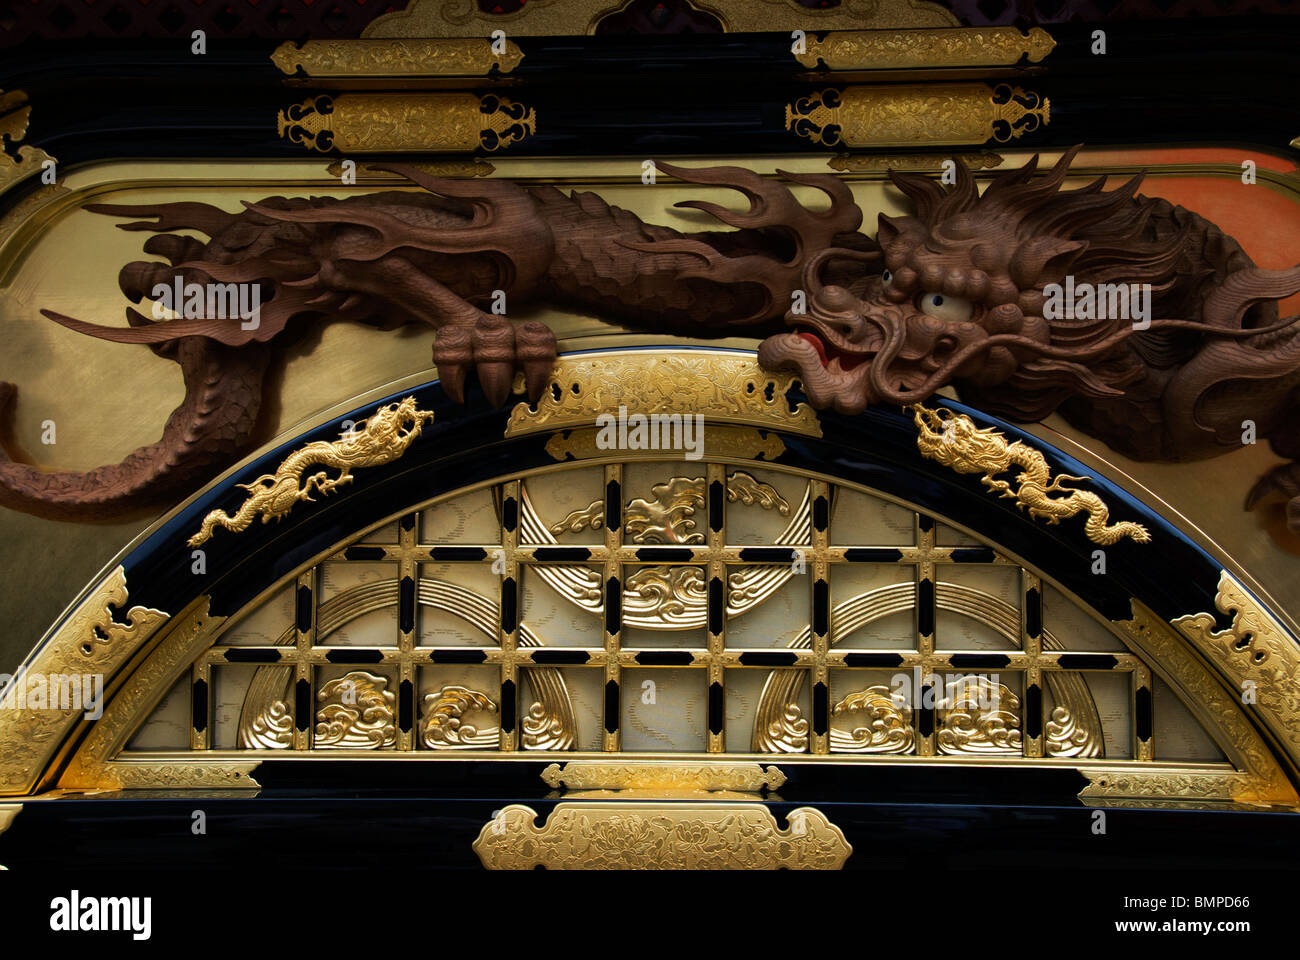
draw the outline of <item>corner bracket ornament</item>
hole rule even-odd
[[[318,441],[308,444],[285,459],[273,474],[266,474],[249,484],[238,484],[250,494],[233,516],[218,508],[206,515],[199,530],[188,541],[189,546],[196,547],[209,540],[218,526],[236,532],[243,532],[259,517],[263,524],[286,517],[300,501],[313,501],[313,491],[325,495],[352,481],[351,470],[390,463],[400,458],[421,433],[424,422],[433,420],[434,413],[418,409],[413,395],[383,407],[361,424],[341,433],[339,441]],[[303,478],[304,471],[314,464],[339,470],[339,477],[331,478],[322,470]]]
[[[486,868],[495,870],[556,869],[627,869],[650,870],[705,869],[772,869],[839,870],[853,851],[842,831],[815,808],[800,807],[787,815],[788,828],[780,829],[771,812],[760,803],[671,802],[662,803],[599,801],[559,803],[541,827],[536,826],[537,812],[519,803],[507,806],[485,825],[472,847]]]
[[[918,430],[917,447],[923,456],[960,474],[982,474],[981,483],[1002,497],[1014,499],[1018,508],[1026,510],[1029,516],[1054,525],[1079,513],[1086,513],[1085,532],[1088,539],[1102,545],[1112,545],[1127,537],[1138,543],[1147,543],[1152,539],[1144,526],[1128,521],[1109,524],[1109,508],[1098,494],[1066,485],[1065,481],[1083,481],[1088,478],[1059,474],[1054,479],[1043,455],[1020,441],[1008,442],[1003,434],[992,428],[978,428],[970,417],[945,409],[933,409],[912,403],[906,409],[911,410]],[[993,479],[996,475],[1009,471],[1019,466],[1015,489],[1009,482]]]
[[[1036,93],[1006,84],[961,83],[951,84],[858,86],[818,91],[785,106],[785,129],[816,144],[857,148],[910,147],[982,144],[990,140],[1005,144],[1050,123],[1050,101]]]
[[[27,177],[40,171],[45,162],[54,159],[48,153],[34,146],[21,144],[27,133],[31,110],[26,93],[21,90],[5,91],[0,89],[0,193]]]
[[[1214,607],[1221,613],[1231,615],[1231,625],[1225,630],[1218,630],[1214,613],[1204,612],[1180,617],[1170,622],[1185,636],[1217,667],[1231,680],[1237,691],[1253,690],[1256,704],[1265,722],[1286,747],[1296,765],[1300,768],[1300,647],[1273,615],[1229,572],[1221,571]]]
[[[321,95],[290,106],[277,114],[277,134],[283,138],[321,152],[336,150],[352,154],[499,151],[537,132],[535,109],[495,94],[455,93],[347,93],[336,96]]]
[[[0,742],[5,746],[0,758],[0,795],[23,794],[36,786],[46,766],[88,707],[84,704],[72,704],[66,709],[46,709],[44,704],[27,702],[20,705],[16,698],[27,677],[93,675],[110,676],[171,619],[164,611],[136,605],[127,609],[128,593],[124,568],[119,566],[103,579],[48,640],[44,642],[18,672],[0,702]]]
[[[1163,676],[1206,729],[1213,731],[1228,764],[1197,767],[1179,763],[1146,763],[1122,765],[1090,764],[1079,768],[1090,781],[1078,797],[1092,805],[1139,806],[1178,806],[1190,803],[1233,804],[1252,807],[1283,807],[1295,810],[1299,800],[1274,749],[1268,745],[1247,714],[1239,693],[1226,689],[1221,680],[1196,654],[1207,652],[1194,637],[1189,645],[1187,631],[1180,622],[1194,618],[1181,618],[1172,625],[1139,601],[1131,600],[1131,619],[1112,622],[1128,645],[1146,660],[1159,666]]]

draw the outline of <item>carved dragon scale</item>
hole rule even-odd
[[[919,174],[889,173],[914,208],[912,216],[880,217],[875,238],[860,232],[863,214],[836,175],[780,173],[782,180],[822,190],[832,201],[824,213],[804,208],[784,183],[738,167],[683,168],[661,162],[658,169],[688,183],[736,188],[750,203],[741,213],[701,199],[681,202],[735,229],[687,233],[649,224],[591,194],[510,182],[445,180],[402,165],[378,165],[421,188],[345,198],[264,198],[236,214],[194,201],[141,206],[89,205],[91,212],[132,218],[121,229],[153,232],[143,251],[166,259],[128,263],[118,277],[123,292],[137,305],[159,283],[259,283],[263,307],[255,330],[235,320],[195,317],[156,321],[128,307],[126,327],[100,326],[44,310],[46,316],[75,331],[123,343],[143,344],[181,365],[187,392],[157,442],[89,472],[47,472],[0,455],[0,505],[61,519],[102,516],[163,501],[194,489],[250,449],[272,340],[282,342],[312,323],[346,319],[387,329],[418,322],[434,330],[433,358],[446,394],[461,402],[471,370],[491,403],[504,404],[517,372],[534,399],[545,388],[556,356],[555,338],[543,324],[484,313],[494,290],[505,290],[512,311],[531,302],[575,308],[642,329],[695,337],[755,334],[763,367],[797,371],[813,406],[854,415],[873,403],[916,404],[950,384],[963,400],[1008,419],[1033,422],[1055,412],[1126,456],[1189,461],[1239,447],[1242,421],[1249,418],[1285,461],[1253,486],[1246,507],[1273,490],[1288,497],[1288,524],[1300,530],[1300,333],[1294,317],[1278,320],[1276,301],[1300,291],[1300,267],[1271,271],[1256,267],[1236,241],[1194,212],[1138,193],[1141,175],[1109,191],[1104,177],[1072,191],[1062,189],[1077,147],[1041,176],[1036,161],[993,177],[982,195],[963,163],[951,187]],[[1045,288],[1070,276],[1076,284],[1151,284],[1150,328],[1137,330],[1127,318],[1047,319]],[[15,386],[0,383],[0,413],[10,417]],[[807,312],[787,313],[795,289],[806,291]],[[200,231],[207,243],[174,231]]]

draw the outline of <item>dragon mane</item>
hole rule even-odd
[[[1196,316],[1195,300],[1204,296],[1207,279],[1250,263],[1236,243],[1198,217],[1165,201],[1136,195],[1144,176],[1140,172],[1115,190],[1105,190],[1106,175],[1074,190],[1061,190],[1079,146],[1067,151],[1050,171],[1036,178],[1037,154],[1018,169],[995,175],[981,195],[968,168],[957,163],[955,184],[948,186],[922,175],[890,171],[890,179],[914,205],[917,217],[933,237],[984,235],[1014,251],[1008,270],[1023,294],[1062,280],[1067,273],[1089,283],[1151,284],[1153,316],[1173,317]],[[1194,352],[1202,335],[1186,329],[1155,329],[1114,344],[1114,333],[1128,322],[1112,318],[1076,319],[1046,319],[1049,346],[1078,354],[1078,360],[1038,357],[1024,361],[1010,378],[992,389],[969,388],[963,392],[993,412],[1028,420],[1041,419],[1074,394],[1107,398],[1142,376],[1144,366],[1172,367]],[[1221,242],[1219,264],[1211,263],[1194,248],[1197,232],[1206,238],[1211,231]],[[1049,261],[1047,250],[1074,249]]]

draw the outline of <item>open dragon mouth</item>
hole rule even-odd
[[[809,343],[816,351],[822,367],[829,367],[831,360],[838,360],[840,369],[845,372],[851,371],[869,359],[868,354],[849,353],[826,341],[814,332],[805,330],[796,334],[799,338]]]

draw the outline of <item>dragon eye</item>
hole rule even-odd
[[[920,298],[918,302],[919,309],[926,314],[951,323],[957,323],[969,321],[972,315],[972,304],[968,300],[958,297],[937,293],[925,293]]]
[[[891,282],[893,278],[893,274],[888,270],[884,270],[881,276],[882,282],[883,284],[887,285]]]

